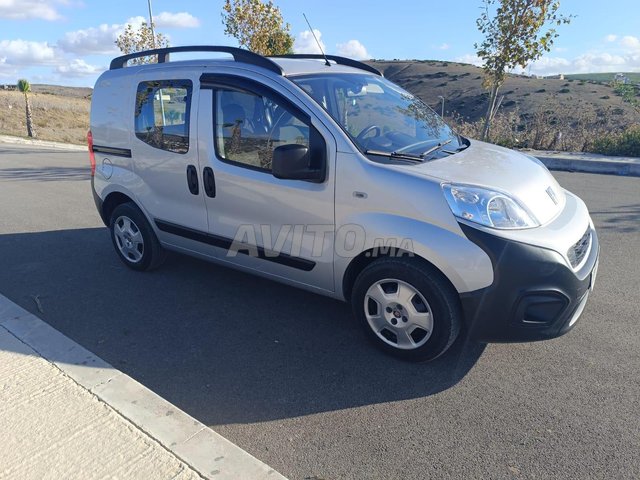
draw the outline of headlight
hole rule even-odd
[[[503,193],[482,188],[464,185],[444,184],[442,187],[447,201],[454,215],[460,218],[489,227],[499,229],[521,229],[539,226],[537,220],[513,199]]]

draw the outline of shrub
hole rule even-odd
[[[568,88],[563,88],[557,93],[569,93],[570,91],[570,89]]]
[[[543,88],[538,90],[534,93],[542,93],[546,92],[546,89]]]
[[[640,125],[636,125],[629,128],[625,131],[621,133],[610,133],[599,137],[594,141],[589,150],[593,152],[607,155],[640,157]]]

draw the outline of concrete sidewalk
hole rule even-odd
[[[47,324],[0,295],[0,440],[0,478],[41,479],[77,478],[88,479],[116,478],[139,479],[284,479],[281,475],[132,379],[112,367]]]
[[[626,157],[608,156],[597,154],[578,152],[540,151],[525,149],[521,152],[532,155],[540,160],[551,170],[557,170],[574,172],[632,176],[640,177],[640,158],[632,157]]]
[[[22,145],[40,148],[48,148],[72,151],[86,151],[88,150],[87,146],[65,143],[19,137],[6,135],[0,135],[0,144]]]

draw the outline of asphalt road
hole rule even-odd
[[[118,260],[91,198],[87,154],[0,145],[0,292],[292,479],[557,478],[640,478],[640,344],[638,307],[640,300],[640,179],[573,173],[556,173],[559,182],[586,200],[599,231],[602,253],[596,288],[577,327],[565,337],[541,343],[478,345],[459,341],[446,356],[424,366],[395,361],[369,346],[352,320],[347,305],[275,283],[174,254],[160,270],[149,274],[129,271]]]

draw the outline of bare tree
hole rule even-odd
[[[261,0],[226,0],[223,7],[222,20],[225,27],[225,34],[235,37],[238,41],[239,45],[262,55],[276,55],[292,53],[293,39],[290,33],[290,25],[284,21],[280,9],[270,0],[265,3]]]
[[[484,9],[477,21],[478,28],[485,38],[481,43],[475,45],[477,54],[484,62],[483,66],[485,74],[484,87],[490,90],[489,102],[481,138],[484,140],[488,139],[491,122],[497,110],[498,92],[504,81],[507,71],[519,66],[523,68],[549,51],[558,35],[554,27],[569,23],[572,17],[566,17],[558,13],[561,0],[483,0]]]
[[[169,47],[169,42],[167,37],[160,33],[155,33],[153,24],[142,22],[139,29],[128,23],[123,33],[119,35],[115,43],[124,55],[158,48]],[[131,64],[135,65],[151,63],[155,63],[157,60],[156,56],[134,58],[131,60]]]

